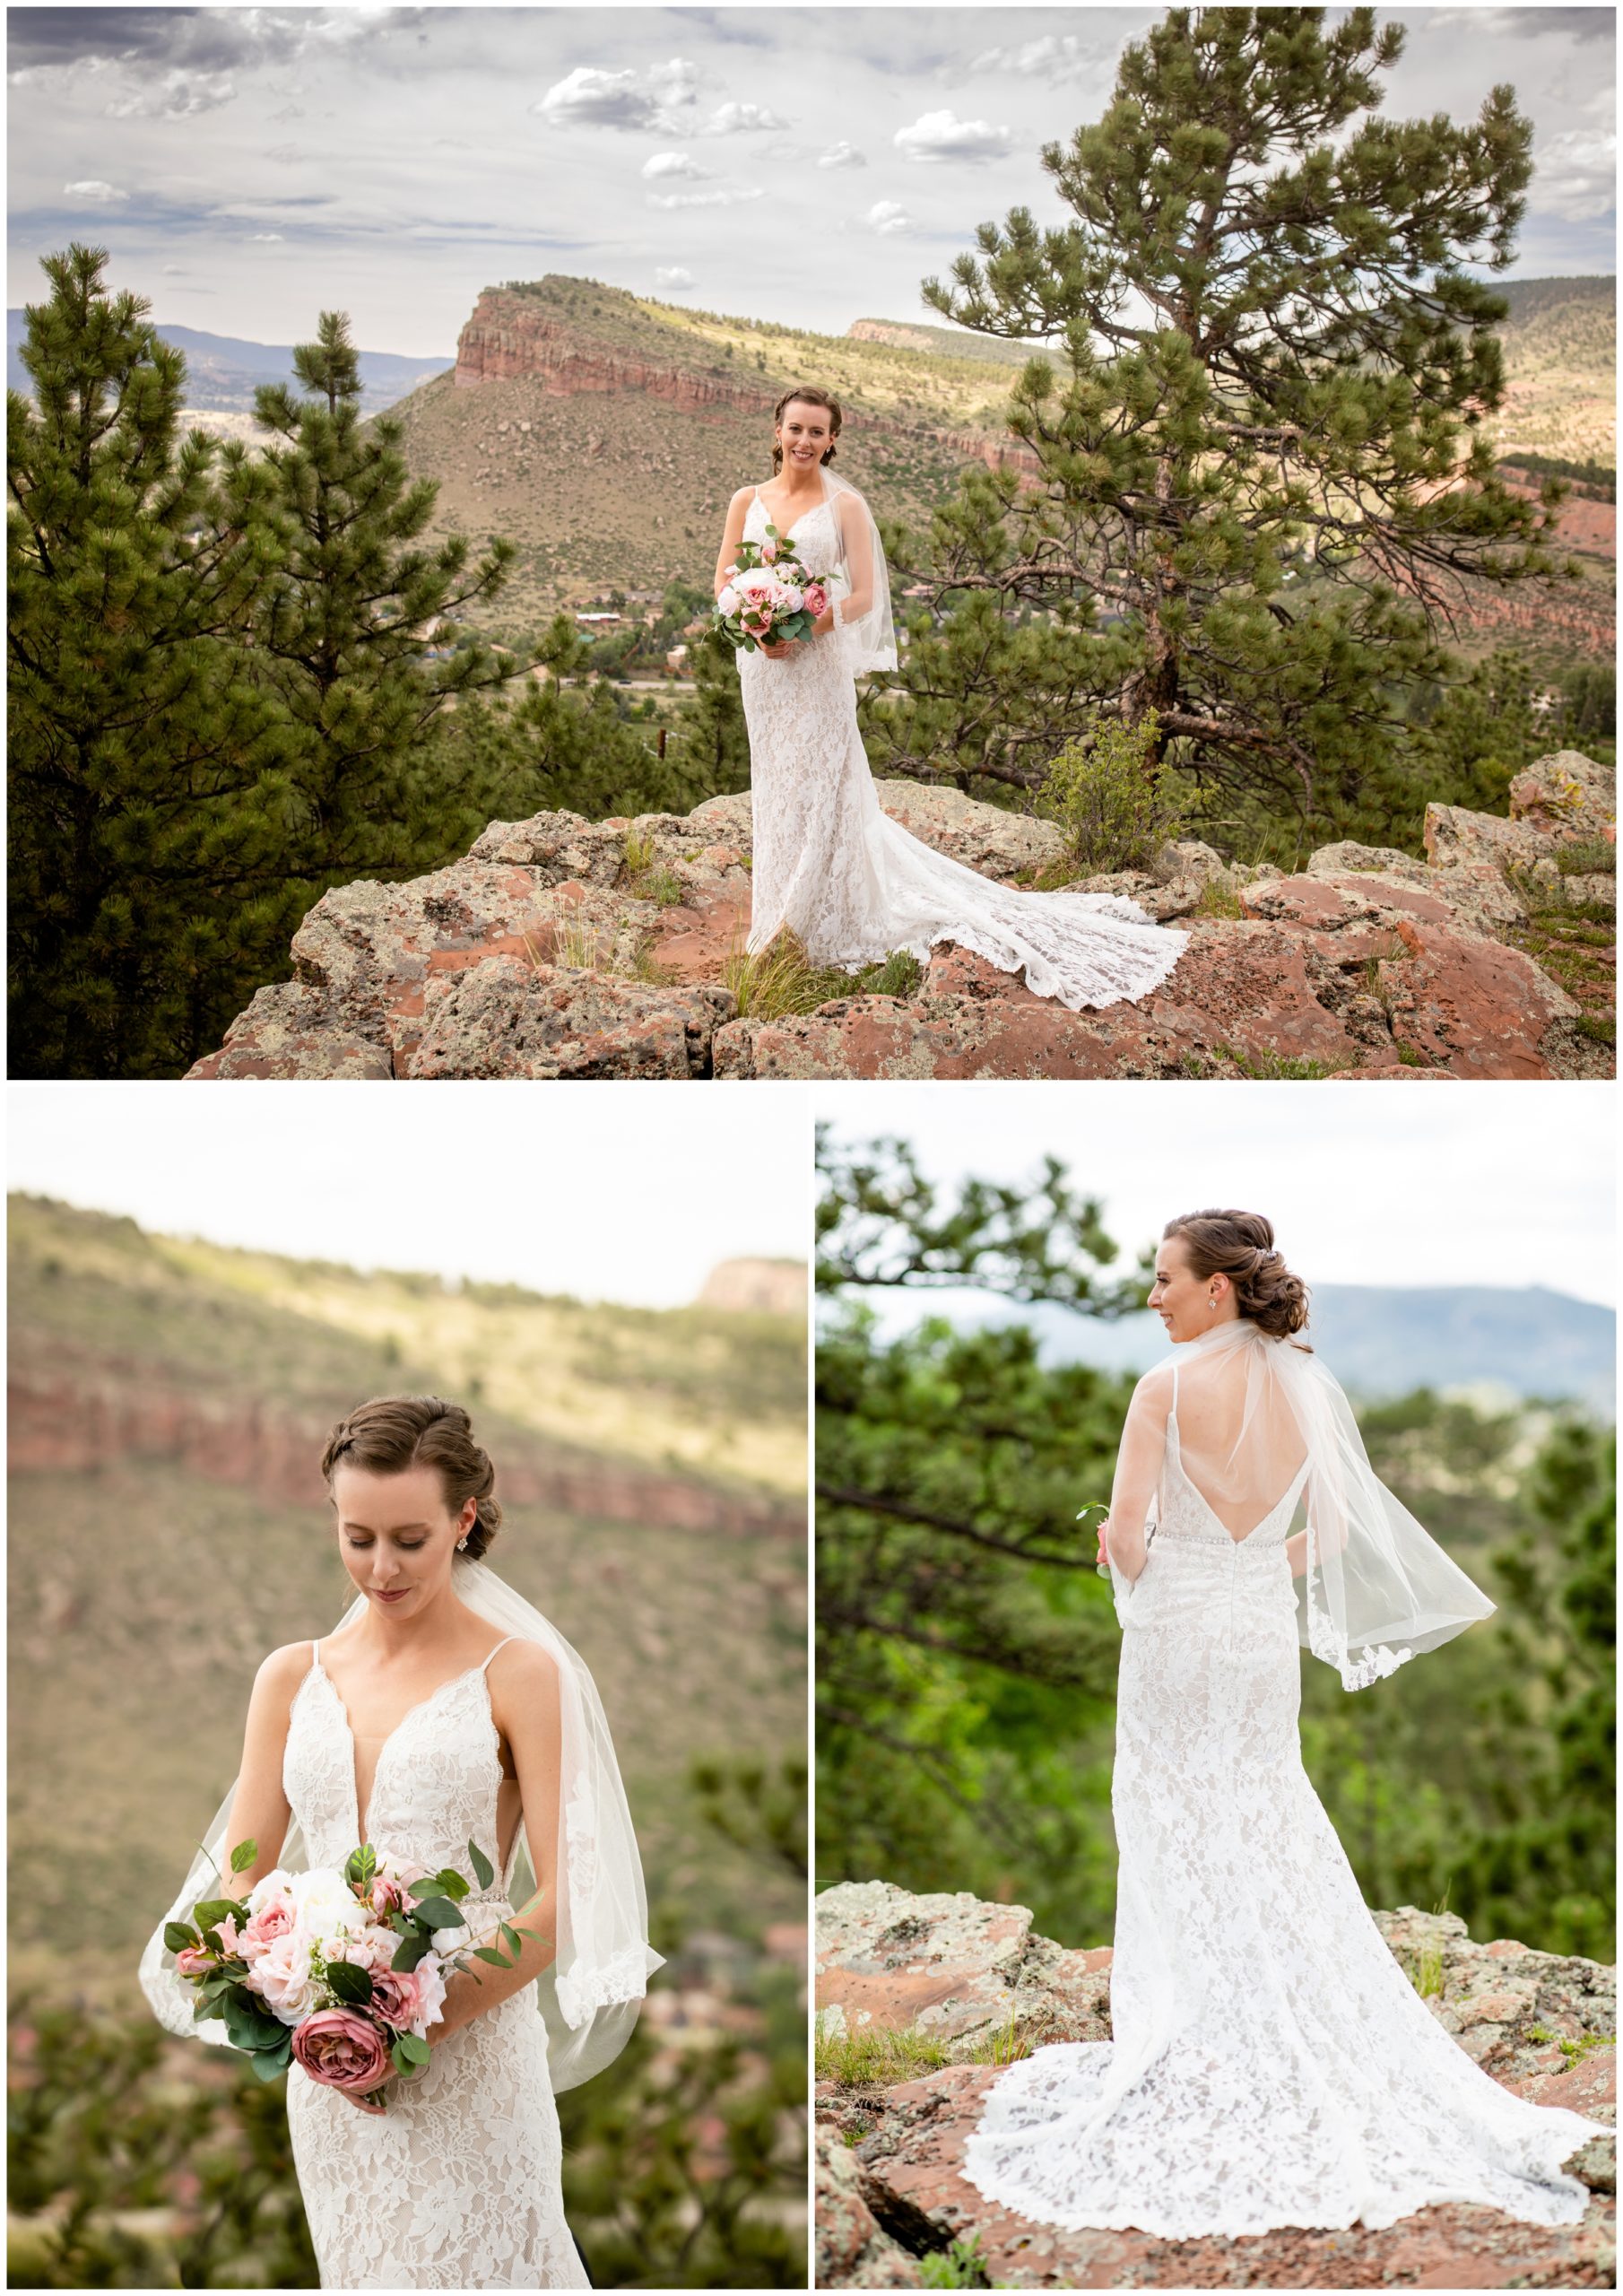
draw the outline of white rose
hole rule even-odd
[[[246,1900],[246,1905],[250,1917],[261,1910],[269,1900],[283,1892],[292,1894],[293,1877],[282,1869],[277,1868],[261,1879],[251,1890]]]
[[[371,1920],[369,1909],[363,1907],[341,1875],[325,1868],[293,1876],[290,1885],[298,1926],[314,1940],[337,1940],[361,1935]]]
[[[729,583],[721,590],[716,601],[719,611],[725,616],[730,616],[737,612],[740,603],[738,592],[733,584]]]

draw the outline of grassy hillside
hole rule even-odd
[[[96,1439],[117,1402],[158,1421],[166,1396],[204,1396],[229,1433],[232,1408],[250,1432],[270,1419],[309,1425],[311,1442],[354,1399],[388,1387],[470,1394],[464,1365],[482,1361],[489,1390],[475,1422],[499,1467],[526,1456],[652,1465],[684,1448],[689,1479],[720,1497],[738,1491],[747,1465],[757,1490],[790,1504],[805,1405],[798,1319],[597,1309],[523,1295],[443,1294],[428,1278],[379,1277],[145,1236],[134,1223],[13,1198],[10,1231],[14,1383],[49,1378],[66,1464],[39,1464],[12,1477],[10,1535],[11,1935],[13,1992],[34,1999],[79,1989],[107,2004],[130,2004],[138,1949],[181,1878],[188,1848],[234,1773],[253,1666],[275,1644],[332,1630],[348,1588],[320,1507],[167,1457]],[[513,1505],[495,1557],[501,1572],[558,1622],[592,1665],[612,1723],[655,1900],[680,1931],[709,1925],[742,1937],[801,1914],[798,1891],[702,1826],[686,1774],[695,1757],[785,1756],[804,1746],[804,1550],[781,1532],[721,1532]],[[554,1432],[572,1413],[572,1444]]]
[[[31,1334],[169,1365],[195,1379],[231,1382],[299,1407],[334,1393],[402,1386],[412,1366],[433,1386],[492,1409],[514,1429],[546,1438],[554,1448],[690,1472],[725,1485],[792,1497],[804,1487],[803,1334],[797,1318],[695,1308],[659,1311],[594,1305],[489,1284],[448,1291],[434,1275],[376,1274],[145,1233],[135,1223],[22,1196],[13,1198],[10,1228],[12,1316]]]
[[[680,306],[557,274],[504,289],[565,326],[579,352],[634,359],[694,381],[697,399],[717,385],[759,388],[762,406],[681,405],[636,390],[560,392],[537,375],[458,387],[450,373],[437,376],[395,406],[413,473],[439,482],[435,533],[508,534],[519,547],[513,578],[487,616],[489,628],[521,631],[560,603],[580,604],[612,589],[662,589],[671,579],[708,583],[729,496],[739,484],[770,476],[771,404],[796,381],[831,389],[846,413],[838,466],[890,516],[917,525],[951,491],[967,450],[943,444],[942,432],[1001,439],[1008,388],[1020,364],[1044,351],[940,326],[863,319],[863,334],[830,335]],[[1514,307],[1501,330],[1510,390],[1491,431],[1502,453],[1539,452],[1615,467],[1615,320],[1611,279],[1526,281],[1504,290]]]

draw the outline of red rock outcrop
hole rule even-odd
[[[295,979],[263,989],[193,1079],[280,1076],[718,1078],[1336,1076],[1420,1080],[1580,1077],[1610,1074],[1610,1059],[1573,997],[1512,938],[1527,919],[1530,884],[1541,900],[1612,900],[1616,880],[1593,863],[1611,851],[1613,773],[1562,752],[1523,775],[1511,820],[1434,806],[1427,818],[1431,860],[1345,842],[1319,850],[1298,874],[1235,867],[1193,841],[1166,848],[1158,869],[1086,881],[1093,890],[1126,892],[1191,936],[1174,974],[1142,1002],[1073,1014],[949,943],[935,949],[916,989],[905,996],[840,995],[808,1013],[770,1019],[744,1013],[725,978],[749,924],[748,796],[711,799],[689,814],[592,823],[561,812],[489,827],[462,862],[407,884],[355,883],[324,895],[294,935]],[[880,782],[884,808],[924,840],[1002,882],[1028,882],[1063,856],[1056,827],[912,782]],[[1580,877],[1561,874],[1562,848],[1593,847]]]
[[[505,289],[485,289],[459,335],[454,378],[458,388],[525,377],[537,377],[549,395],[568,396],[590,393],[635,393],[700,415],[724,408],[770,414],[783,386],[780,377],[756,378],[717,362],[713,367],[651,360],[594,336],[589,327],[537,298]],[[1041,465],[1030,448],[977,431],[931,428],[929,435],[934,446],[988,464],[1037,472]],[[878,439],[898,439],[900,427],[877,410],[864,413],[864,429]]]
[[[162,1462],[217,1483],[253,1490],[268,1500],[299,1506],[318,1504],[325,1495],[317,1465],[328,1423],[270,1406],[229,1385],[185,1384],[131,1360],[55,1346],[13,1352],[8,1385],[8,1453],[13,1472],[83,1474],[123,1459]],[[803,1511],[586,1454],[556,1451],[537,1438],[530,1451],[503,1445],[502,1499],[585,1517],[730,1535],[768,1533],[796,1539],[804,1535]]]
[[[1611,2285],[1615,2252],[1615,2141],[1593,2137],[1567,2165],[1592,2188],[1589,2210],[1577,2225],[1523,2225],[1497,2211],[1461,2205],[1432,2206],[1382,2231],[1286,2230],[1246,2239],[1172,2241],[1133,2231],[1072,2231],[1032,2222],[989,2203],[961,2174],[964,2147],[997,2069],[991,2050],[1048,2040],[1107,2039],[1109,1948],[1074,1952],[1033,1935],[1026,1909],[982,1903],[967,1893],[916,1895],[874,1882],[829,1889],[818,1898],[818,1997],[824,2032],[877,2028],[930,2036],[959,2062],[895,2085],[818,2085],[817,2285],[908,2285],[907,2262],[973,2236],[990,2285],[1044,2287],[1579,2287]],[[1427,1956],[1441,1972],[1427,2005],[1486,2071],[1518,2093],[1607,2120],[1616,2118],[1615,1971],[1596,1962],[1534,1952],[1514,1939],[1477,1944],[1458,1918],[1403,1909],[1375,1916],[1394,1954],[1412,1975]]]

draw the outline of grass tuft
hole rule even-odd
[[[1242,919],[1246,913],[1237,890],[1225,880],[1212,880],[1203,888],[1192,913],[1196,918]]]

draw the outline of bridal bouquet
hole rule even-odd
[[[739,561],[727,568],[728,580],[716,600],[716,627],[736,648],[754,651],[761,644],[810,637],[815,619],[829,603],[829,578],[810,572],[769,523],[762,544],[742,543]]]
[[[277,1868],[256,1883],[245,1900],[221,1898],[198,1901],[189,1921],[170,1921],[163,1933],[179,1975],[197,1987],[193,2015],[223,2021],[230,2046],[247,2055],[258,2077],[272,2080],[295,2059],[313,2079],[374,2102],[391,2066],[402,2078],[415,2078],[431,2061],[427,2031],[440,2017],[446,1990],[444,1970],[466,1966],[466,1953],[441,1934],[464,1928],[459,1905],[472,1885],[452,1867],[430,1875],[385,1858],[363,1845],[343,1866],[291,1874]],[[490,1887],[495,1869],[472,1841],[468,1852],[482,1889]],[[237,1846],[230,1859],[234,1874],[247,1870],[257,1852],[251,1839]],[[476,1957],[507,1969],[513,1961],[492,1945],[471,1948]],[[522,1949],[519,1934],[504,1922],[499,1932],[515,1960]]]

